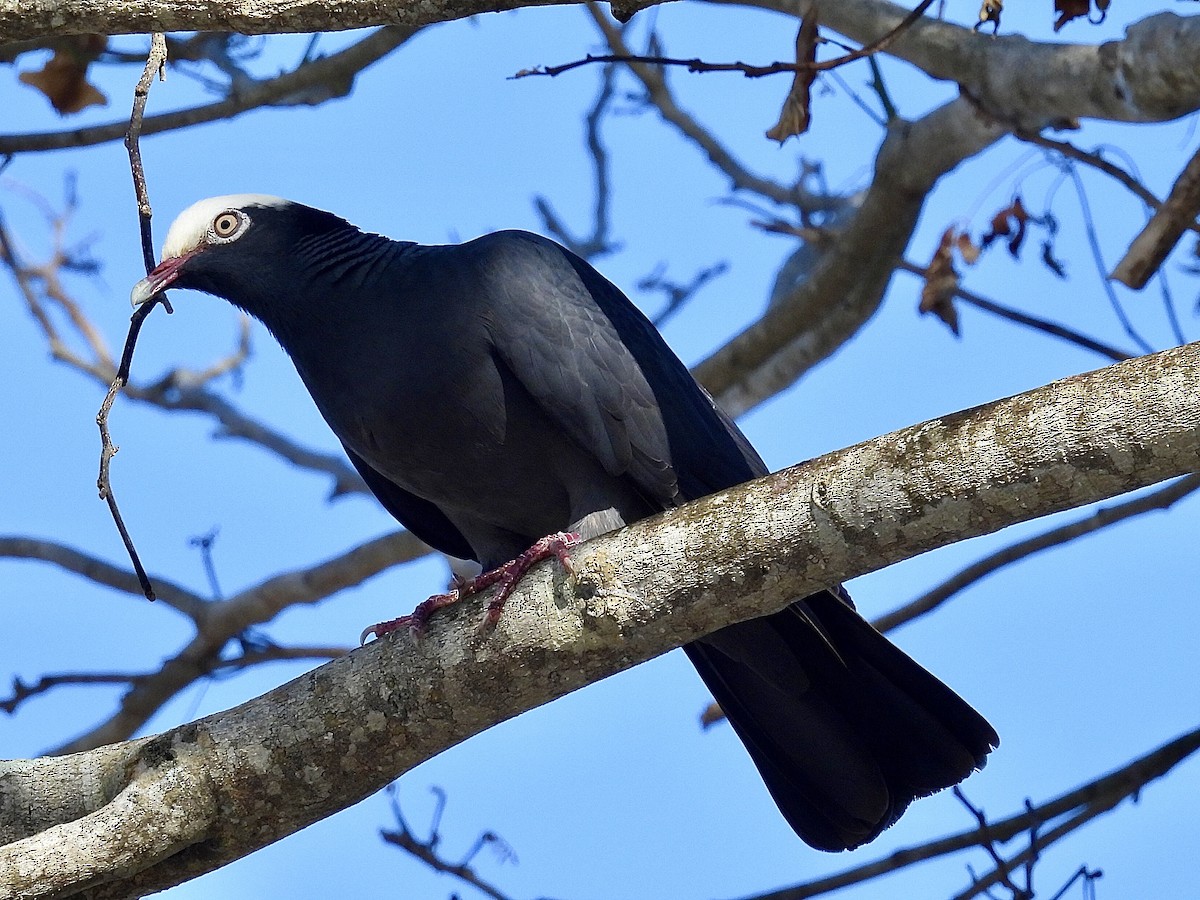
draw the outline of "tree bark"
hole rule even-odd
[[[241,706],[155,736],[65,757],[0,762],[0,898],[125,898],[161,890],[230,862],[358,801],[417,764],[492,725],[733,622],[776,611],[798,596],[941,546],[1200,469],[1200,344],[1192,344],[1051,384],[1028,393],[898,431],[718,494],[594,541],[574,551],[578,578],[572,584],[556,566],[543,566],[523,580],[494,633],[480,634],[478,601],[440,613],[423,642],[399,634],[367,646]]]

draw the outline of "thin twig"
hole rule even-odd
[[[1160,778],[1200,749],[1200,728],[1196,728],[1113,771],[1037,806],[1026,806],[1025,811],[989,824],[986,835],[974,828],[918,845],[900,849],[883,858],[814,880],[753,897],[746,900],[803,900],[859,884],[931,859],[978,847],[982,839],[1003,843],[1064,816],[1070,816],[1064,823],[1039,836],[1038,849],[1042,851],[1087,821],[1111,810],[1128,797],[1135,797],[1151,782]],[[1024,855],[1019,855],[1007,861],[1010,866],[1024,864]]]
[[[2,535],[0,539],[0,558],[36,560],[50,563],[93,582],[129,594],[141,594],[142,589],[135,573],[118,567],[73,547],[49,540],[13,535]],[[203,597],[172,581],[156,576],[154,580],[156,587],[156,595],[166,605],[198,623],[205,616],[206,602]]]
[[[432,824],[430,839],[423,841],[417,837],[408,825],[399,807],[397,788],[394,783],[387,788],[392,808],[399,830],[381,830],[380,835],[387,843],[397,846],[438,872],[454,876],[494,900],[509,900],[508,896],[475,873],[469,864],[475,855],[485,846],[497,847],[502,859],[515,859],[510,846],[493,832],[488,831],[481,834],[463,860],[457,863],[446,860],[438,852],[438,846],[441,840],[439,825],[442,812],[445,806],[445,793],[439,789],[434,789],[439,795],[439,804]]]
[[[118,450],[111,438],[108,421],[112,406],[118,394],[128,381],[135,344],[143,322],[159,301],[171,312],[169,301],[161,293],[154,301],[144,304],[133,314],[117,373],[110,386],[96,418],[102,444],[97,484],[99,495],[107,504],[138,578],[144,595],[152,602],[155,598],[154,589],[142,564],[119,509],[111,486],[110,467],[112,458]],[[133,108],[125,142],[129,154],[138,205],[143,254],[147,274],[153,269],[155,262],[150,224],[151,210],[146,192],[146,184],[138,145],[141,123],[150,86],[156,73],[161,77],[166,57],[166,45],[162,34],[154,34],[145,68],[135,88]]]
[[[754,65],[740,62],[724,63],[709,63],[697,58],[684,59],[657,55],[643,55],[624,53],[598,55],[588,54],[585,58],[556,66],[543,66],[519,71],[510,77],[516,79],[532,76],[556,76],[590,64],[601,63],[614,63],[685,67],[691,73],[720,72],[739,72],[749,79],[784,73],[815,72],[828,71],[881,52],[921,17],[934,0],[923,0],[898,25],[876,41],[830,60],[819,61],[776,62],[766,65]]]
[[[219,656],[226,644],[252,626],[269,621],[283,609],[302,604],[313,604],[399,564],[426,554],[429,549],[408,532],[398,531],[367,542],[333,558],[265,580],[222,601],[207,603],[195,636],[180,652],[164,662],[161,668],[137,684],[121,698],[119,710],[101,724],[53,752],[67,754],[128,738],[168,701],[197,680],[230,663]]]
[[[978,844],[993,861],[995,867],[992,874],[992,879],[1009,890],[1014,900],[1029,900],[1029,890],[1018,887],[1011,879],[1012,866],[997,852],[995,839],[992,835],[985,813],[968,799],[960,785],[955,785],[952,789],[953,794],[972,816],[976,820],[980,837]],[[973,879],[977,885],[980,880]]]
[[[107,421],[118,392],[127,384],[136,340],[145,318],[160,301],[170,314],[171,307],[164,294],[154,300],[145,304],[133,314],[118,370],[96,417],[102,444],[97,485],[100,498],[106,501],[138,578],[144,595],[152,602],[155,598],[154,589],[142,564],[119,509],[111,486],[110,469],[111,460],[119,449],[112,441]],[[150,273],[155,263],[150,222],[151,213],[138,143],[145,106],[155,73],[161,77],[166,58],[166,46],[163,34],[152,35],[151,45],[144,71],[135,88],[133,107],[125,142],[128,151],[138,204],[142,247],[146,272]]]
[[[230,96],[210,104],[152,116],[144,120],[142,133],[149,135],[232,118],[244,112],[260,107],[285,104],[291,98],[310,104],[345,95],[353,88],[354,76],[411,38],[419,29],[403,26],[391,26],[378,29],[345,50],[304,63],[294,70],[273,78],[242,85]],[[119,139],[126,133],[128,122],[118,121],[80,129],[32,134],[0,135],[0,155],[89,146]]]
[[[972,564],[941,584],[907,604],[874,620],[874,627],[886,633],[933,611],[957,593],[995,571],[1043,550],[1068,542],[1137,515],[1152,511],[1166,509],[1200,488],[1200,473],[1183,477],[1159,490],[1116,505],[1099,509],[1090,516],[1016,543]]]
[[[661,264],[652,273],[640,280],[636,285],[639,290],[661,292],[667,299],[666,305],[652,319],[655,326],[661,328],[669,318],[681,310],[683,306],[695,296],[698,291],[711,281],[728,271],[730,265],[725,261],[719,261],[701,269],[686,283],[678,283],[665,278],[665,264]]]
[[[36,682],[28,683],[17,677],[13,679],[12,694],[8,697],[0,700],[0,710],[12,715],[23,702],[58,687],[65,686],[120,685],[132,684],[145,677],[145,673],[67,673],[63,674],[41,676]]]
[[[545,196],[538,195],[534,199],[535,207],[542,218],[545,229],[576,254],[590,261],[613,252],[620,247],[609,238],[610,220],[611,188],[609,178],[609,156],[601,136],[601,126],[614,98],[617,67],[613,65],[604,67],[601,77],[601,86],[595,101],[585,118],[585,140],[592,163],[595,183],[595,196],[592,231],[586,238],[577,238],[570,233]]]
[[[1072,159],[1094,168],[1114,178],[1142,200],[1151,210],[1158,210],[1163,203],[1133,175],[1106,159],[1097,152],[1082,150],[1069,142],[1056,140],[1032,132],[1018,131],[1013,135],[1021,140],[1055,151],[1067,158]],[[1200,234],[1200,222],[1193,220],[1185,227]]]
[[[1119,349],[1060,324],[1010,308],[959,286],[953,291],[954,296],[982,310],[1022,325],[1058,338],[1104,356],[1113,361],[1120,361],[1132,358],[1134,354]],[[923,278],[927,275],[927,268],[903,259],[897,263],[897,268]]]
[[[1075,188],[1082,212],[1087,240],[1102,287],[1116,316],[1126,333],[1135,343],[1142,353],[1152,353],[1154,348],[1137,332],[1121,304],[1114,289],[1104,262],[1099,240],[1087,193],[1076,167],[1068,162],[1068,173]]]
[[[732,152],[690,114],[678,105],[661,70],[636,62],[630,62],[629,69],[645,88],[647,98],[663,118],[705,153],[711,163],[729,178],[734,189],[748,190],[779,203],[813,211],[824,211],[833,201],[829,198],[810,194],[798,184],[786,186],[770,179],[754,174],[735,157]],[[588,0],[587,9],[611,49],[618,55],[632,56],[619,27],[610,19],[607,12],[593,0]]]

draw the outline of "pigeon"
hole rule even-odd
[[[261,321],[285,349],[320,412],[381,504],[414,534],[439,551],[500,570],[541,542],[542,554],[569,559],[569,545],[768,473],[761,458],[629,299],[587,262],[546,237],[509,229],[455,245],[421,245],[362,231],[335,214],[267,195],[241,194],[204,199],[182,212],[168,230],[161,261],[131,292],[135,306],[168,287],[189,288],[223,298]],[[784,818],[804,842],[823,851],[842,851],[869,842],[896,821],[914,799],[956,784],[981,767],[1000,739],[982,715],[868,624],[836,585],[773,614],[726,627],[683,648],[746,748]]]

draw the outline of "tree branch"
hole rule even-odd
[[[106,721],[52,752],[56,754],[75,753],[129,738],[165,703],[198,679],[232,663],[221,659],[221,652],[227,643],[252,626],[268,622],[282,610],[294,605],[317,603],[346,588],[353,586],[387,569],[426,553],[428,548],[409,532],[399,531],[375,539],[321,563],[275,577],[224,600],[206,603],[194,637],[178,654],[164,662],[160,669],[139,679],[121,699],[119,710]],[[283,657],[264,651],[262,661]]]
[[[249,80],[238,84],[228,97],[210,104],[148,117],[143,120],[141,135],[156,134],[207,122],[231,119],[244,112],[265,106],[300,103],[314,104],[349,94],[358,73],[396,49],[414,35],[418,29],[408,27],[393,27],[379,29],[351,46],[332,55],[303,63],[291,72],[258,81]],[[128,127],[128,119],[72,130],[40,133],[0,135],[0,155],[93,145],[123,138]],[[3,35],[5,7],[10,0],[0,0],[0,41]],[[111,30],[101,27],[96,30],[112,34]]]
[[[401,632],[349,654],[248,703],[154,738],[57,760],[14,761],[0,765],[0,840],[17,843],[0,850],[0,880],[38,897],[41,882],[22,873],[47,873],[55,860],[54,890],[96,899],[141,896],[218,867],[363,798],[422,761],[500,721],[728,624],[778,610],[797,597],[934,548],[1194,471],[1200,463],[1200,409],[1194,395],[1200,375],[1200,344],[1193,344],[1051,384],[1031,392],[901,430],[688,505],[587,543],[575,552],[576,583],[571,587],[558,568],[543,565],[520,583],[494,633],[479,634],[477,602],[446,609],[420,644]],[[172,820],[153,830],[82,828],[87,819],[131,798],[131,774],[144,786],[156,812],[165,787],[179,785],[171,804]],[[90,856],[50,853],[45,830],[57,822]],[[130,859],[99,885],[91,859]],[[88,801],[59,804],[47,790],[71,790]],[[85,773],[103,793],[73,783]]]
[[[1167,198],[1134,239],[1126,253],[1114,269],[1110,277],[1136,290],[1142,289],[1158,269],[1181,238],[1185,230],[1196,227],[1196,217],[1200,210],[1200,151],[1196,152],[1178,177]]]
[[[926,17],[901,32],[886,52],[910,63],[934,78],[955,82],[986,111],[1018,130],[1036,132],[1085,117],[1127,122],[1165,121],[1185,115],[1200,107],[1200,69],[1185,63],[1200,56],[1200,17],[1159,12],[1127,27],[1125,39],[1094,45],[1031,41],[1019,35],[981,35],[968,28]],[[895,28],[911,10],[883,0],[841,0],[820,5],[821,26],[864,44]],[[815,0],[708,0],[712,2],[767,9],[800,18],[808,14]]]
[[[849,340],[877,311],[894,270],[908,244],[929,191],[944,174],[1004,136],[1004,127],[981,116],[970,102],[959,97],[916,122],[894,121],[876,158],[874,178],[857,213],[853,215],[840,238],[828,248],[805,278],[782,295],[761,318],[697,366],[693,372],[729,414],[737,417],[784,388]]]
[[[986,829],[970,829],[920,845],[901,849],[884,858],[812,881],[757,896],[748,900],[805,900],[879,877],[931,859],[976,847],[987,841],[1005,843],[1040,826],[1070,814],[1069,819],[1049,832],[1039,835],[1038,846],[1042,849],[1095,817],[1111,810],[1127,797],[1136,796],[1143,787],[1161,777],[1200,749],[1200,729],[1195,729],[1180,736],[1122,767],[1044,803],[999,821],[988,823]],[[1010,867],[1024,863],[1024,851],[1008,861]]]
[[[1148,512],[1167,509],[1190,494],[1200,489],[1200,475],[1189,475],[1162,489],[1113,506],[1100,509],[1090,516],[1016,543],[972,564],[941,584],[907,604],[874,620],[872,624],[882,632],[888,632],[933,611],[959,592],[997,570],[1033,554],[1087,535],[1132,517]]]
[[[564,0],[435,0],[431,2],[360,3],[355,0],[261,0],[229,6],[193,3],[188,0],[137,0],[112,4],[101,0],[57,0],[53,3],[29,3],[24,0],[0,0],[0,44],[52,35],[98,33],[113,35],[155,32],[212,31],[257,34],[339,31],[383,25],[413,28],[485,13],[528,7],[563,4]],[[627,19],[640,9],[653,5],[654,0],[634,0],[618,4],[620,18]]]
[[[0,536],[0,557],[39,560],[52,563],[68,571],[105,586],[127,593],[141,596],[142,592],[136,573],[118,567],[82,551],[54,541],[15,536]],[[208,603],[203,597],[171,581],[155,576],[154,581],[158,598],[167,605],[197,622],[203,621]]]

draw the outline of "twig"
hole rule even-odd
[[[748,78],[757,78],[775,74],[828,71],[882,51],[922,16],[934,0],[922,0],[896,27],[872,43],[830,60],[818,61],[775,62],[767,65],[754,65],[740,62],[726,63],[709,63],[697,58],[685,59],[653,55],[618,53],[599,55],[588,54],[585,58],[556,66],[544,66],[521,70],[510,77],[516,79],[532,76],[556,76],[590,64],[599,63],[615,63],[686,67],[691,73],[720,72],[739,72]]]
[[[130,594],[141,594],[141,587],[135,573],[118,567],[75,548],[52,541],[21,536],[0,536],[0,557],[45,561],[104,586]],[[157,588],[156,594],[163,603],[198,622],[205,616],[206,600],[197,594],[169,580],[156,576],[154,580]]]
[[[112,406],[118,393],[128,382],[134,347],[143,322],[160,301],[170,314],[172,309],[165,295],[160,294],[156,299],[141,306],[133,315],[118,369],[96,417],[102,444],[97,485],[101,499],[105,500],[128,553],[144,594],[152,602],[155,598],[155,593],[120,513],[111,485],[110,463],[119,448],[112,442],[108,421]],[[125,142],[129,154],[139,213],[142,248],[146,272],[150,273],[155,263],[150,221],[151,213],[138,143],[146,101],[155,73],[161,76],[166,57],[166,45],[163,35],[155,33],[152,40],[145,68],[135,88],[133,107]]]
[[[138,683],[121,698],[120,709],[106,721],[53,752],[70,753],[126,739],[145,723],[161,706],[196,680],[209,674],[218,666],[229,664],[220,660],[220,653],[227,643],[250,627],[270,620],[282,610],[295,605],[316,603],[343,589],[357,584],[387,569],[425,554],[429,549],[408,532],[398,531],[367,542],[331,559],[268,579],[225,600],[206,604],[195,636],[179,653],[164,662],[161,668]]]
[[[240,86],[233,95],[207,105],[152,116],[144,120],[142,134],[156,134],[209,122],[228,119],[255,108],[281,104],[290,97],[305,96],[304,102],[312,103],[346,94],[352,88],[355,75],[411,38],[419,29],[401,26],[379,28],[346,50],[302,64],[296,69],[277,77]],[[128,122],[120,121],[76,130],[0,136],[0,155],[94,145],[122,138],[127,129]],[[318,100],[313,99],[310,92],[323,88]]]
[[[729,178],[735,190],[748,190],[779,203],[815,211],[823,210],[828,199],[806,193],[799,184],[786,186],[770,179],[753,174],[720,142],[692,116],[677,104],[661,70],[635,61],[629,64],[630,70],[645,88],[648,100],[656,107],[663,119],[672,125],[705,153],[711,163]],[[588,2],[587,8],[609,46],[618,55],[632,56],[620,30],[596,2]]]
[[[1183,477],[1159,490],[1113,506],[1102,508],[1090,516],[1013,544],[967,567],[943,583],[907,604],[874,620],[874,627],[886,633],[933,611],[954,595],[998,569],[1041,551],[1073,540],[1137,515],[1152,511],[1166,509],[1200,488],[1200,473]]]
[[[234,658],[215,662],[213,668],[214,672],[229,670],[238,671],[268,662],[308,660],[328,660],[340,658],[348,654],[352,648],[344,646],[329,645],[307,646],[284,646],[272,644],[267,646],[248,651]]]
[[[617,66],[611,65],[603,68],[600,90],[585,119],[585,140],[592,162],[595,181],[595,197],[592,233],[582,240],[570,234],[565,225],[555,212],[548,199],[540,195],[534,198],[534,204],[548,233],[557,238],[573,252],[586,259],[591,260],[616,251],[620,247],[609,239],[611,194],[608,153],[601,136],[601,125],[614,97]]]
[[[665,264],[661,264],[651,274],[637,282],[637,289],[644,291],[657,291],[663,293],[667,299],[667,305],[655,315],[652,320],[656,327],[661,328],[666,321],[677,312],[702,288],[708,283],[728,271],[729,265],[725,260],[700,269],[687,283],[678,283],[665,279]]]
[[[1067,158],[1072,159],[1094,168],[1114,178],[1142,200],[1151,210],[1159,210],[1163,203],[1132,174],[1107,160],[1097,152],[1085,151],[1066,141],[1058,141],[1032,132],[1018,131],[1013,135],[1021,140],[1052,150]],[[1200,234],[1200,224],[1193,219],[1185,227]]]
[[[990,824],[985,835],[976,828],[896,851],[888,856],[832,875],[753,897],[746,900],[804,900],[877,878],[922,862],[977,847],[983,838],[1003,843],[1066,815],[1068,820],[1038,837],[1038,849],[1043,850],[1088,821],[1113,809],[1127,797],[1135,797],[1151,782],[1160,778],[1200,749],[1200,728],[1196,728],[1109,773],[1037,806],[1029,806],[1022,812]],[[1010,866],[1023,864],[1025,852],[1007,861]]]
[[[990,827],[984,812],[973,804],[966,796],[960,785],[956,785],[952,788],[953,794],[977,822],[980,837],[978,844],[993,861],[995,867],[991,878],[1009,890],[1014,900],[1029,900],[1031,894],[1028,888],[1020,888],[1011,879],[1011,866],[996,850],[996,842],[991,833]],[[981,883],[979,879],[973,879],[976,885]]]
[[[1104,356],[1114,362],[1132,358],[1134,354],[1119,349],[1057,323],[1010,308],[959,286],[953,291],[954,296],[982,310],[1061,339]],[[926,277],[926,267],[901,259],[897,264],[897,268],[923,278]]]
[[[61,686],[104,685],[124,685],[136,683],[145,674],[119,673],[74,673],[42,676],[36,682],[28,683],[17,677],[13,679],[11,696],[0,701],[0,710],[12,715],[24,701]]]
[[[1154,348],[1137,332],[1120,303],[1106,269],[1088,197],[1076,167],[1068,163],[1068,171],[1077,194],[1083,216],[1087,240],[1103,289],[1118,320],[1127,334],[1135,343],[1142,353],[1150,353]]]
[[[1200,210],[1200,150],[1198,150],[1179,175],[1166,200],[1134,239],[1123,257],[1114,269],[1110,277],[1136,290],[1142,289],[1189,228],[1197,231],[1196,217]]]
[[[381,830],[380,835],[388,843],[401,848],[436,871],[453,876],[470,885],[494,900],[509,900],[508,896],[476,874],[469,864],[474,857],[485,846],[495,846],[503,859],[515,859],[510,846],[492,831],[482,833],[461,862],[453,863],[443,858],[437,851],[441,838],[439,823],[446,801],[445,792],[437,788],[433,790],[439,795],[439,803],[434,815],[429,839],[423,841],[416,836],[408,825],[399,807],[397,787],[394,783],[386,789],[399,830]]]
[[[219,426],[217,437],[237,437],[259,445],[294,465],[329,475],[333,479],[332,498],[352,493],[369,493],[360,476],[349,466],[344,456],[310,450],[248,416],[227,400],[206,387],[208,382],[241,366],[250,353],[250,326],[247,317],[240,317],[238,344],[233,352],[198,371],[182,368],[173,369],[148,384],[126,383],[123,396],[167,411],[193,411],[211,416]],[[54,358],[109,388],[117,373],[117,365],[112,361],[102,336],[63,287],[57,272],[65,253],[57,246],[49,262],[35,266],[18,261],[4,223],[0,219],[0,261],[9,267],[35,320],[41,328]],[[90,359],[71,349],[54,324],[34,283],[40,280],[46,297],[60,306],[91,351]],[[62,236],[57,217],[52,216],[56,236]]]
[[[1090,897],[1094,899],[1094,882],[1104,875],[1101,870],[1093,870],[1083,864],[1050,900],[1062,900],[1068,890],[1078,881],[1082,880],[1084,884],[1084,898]]]

